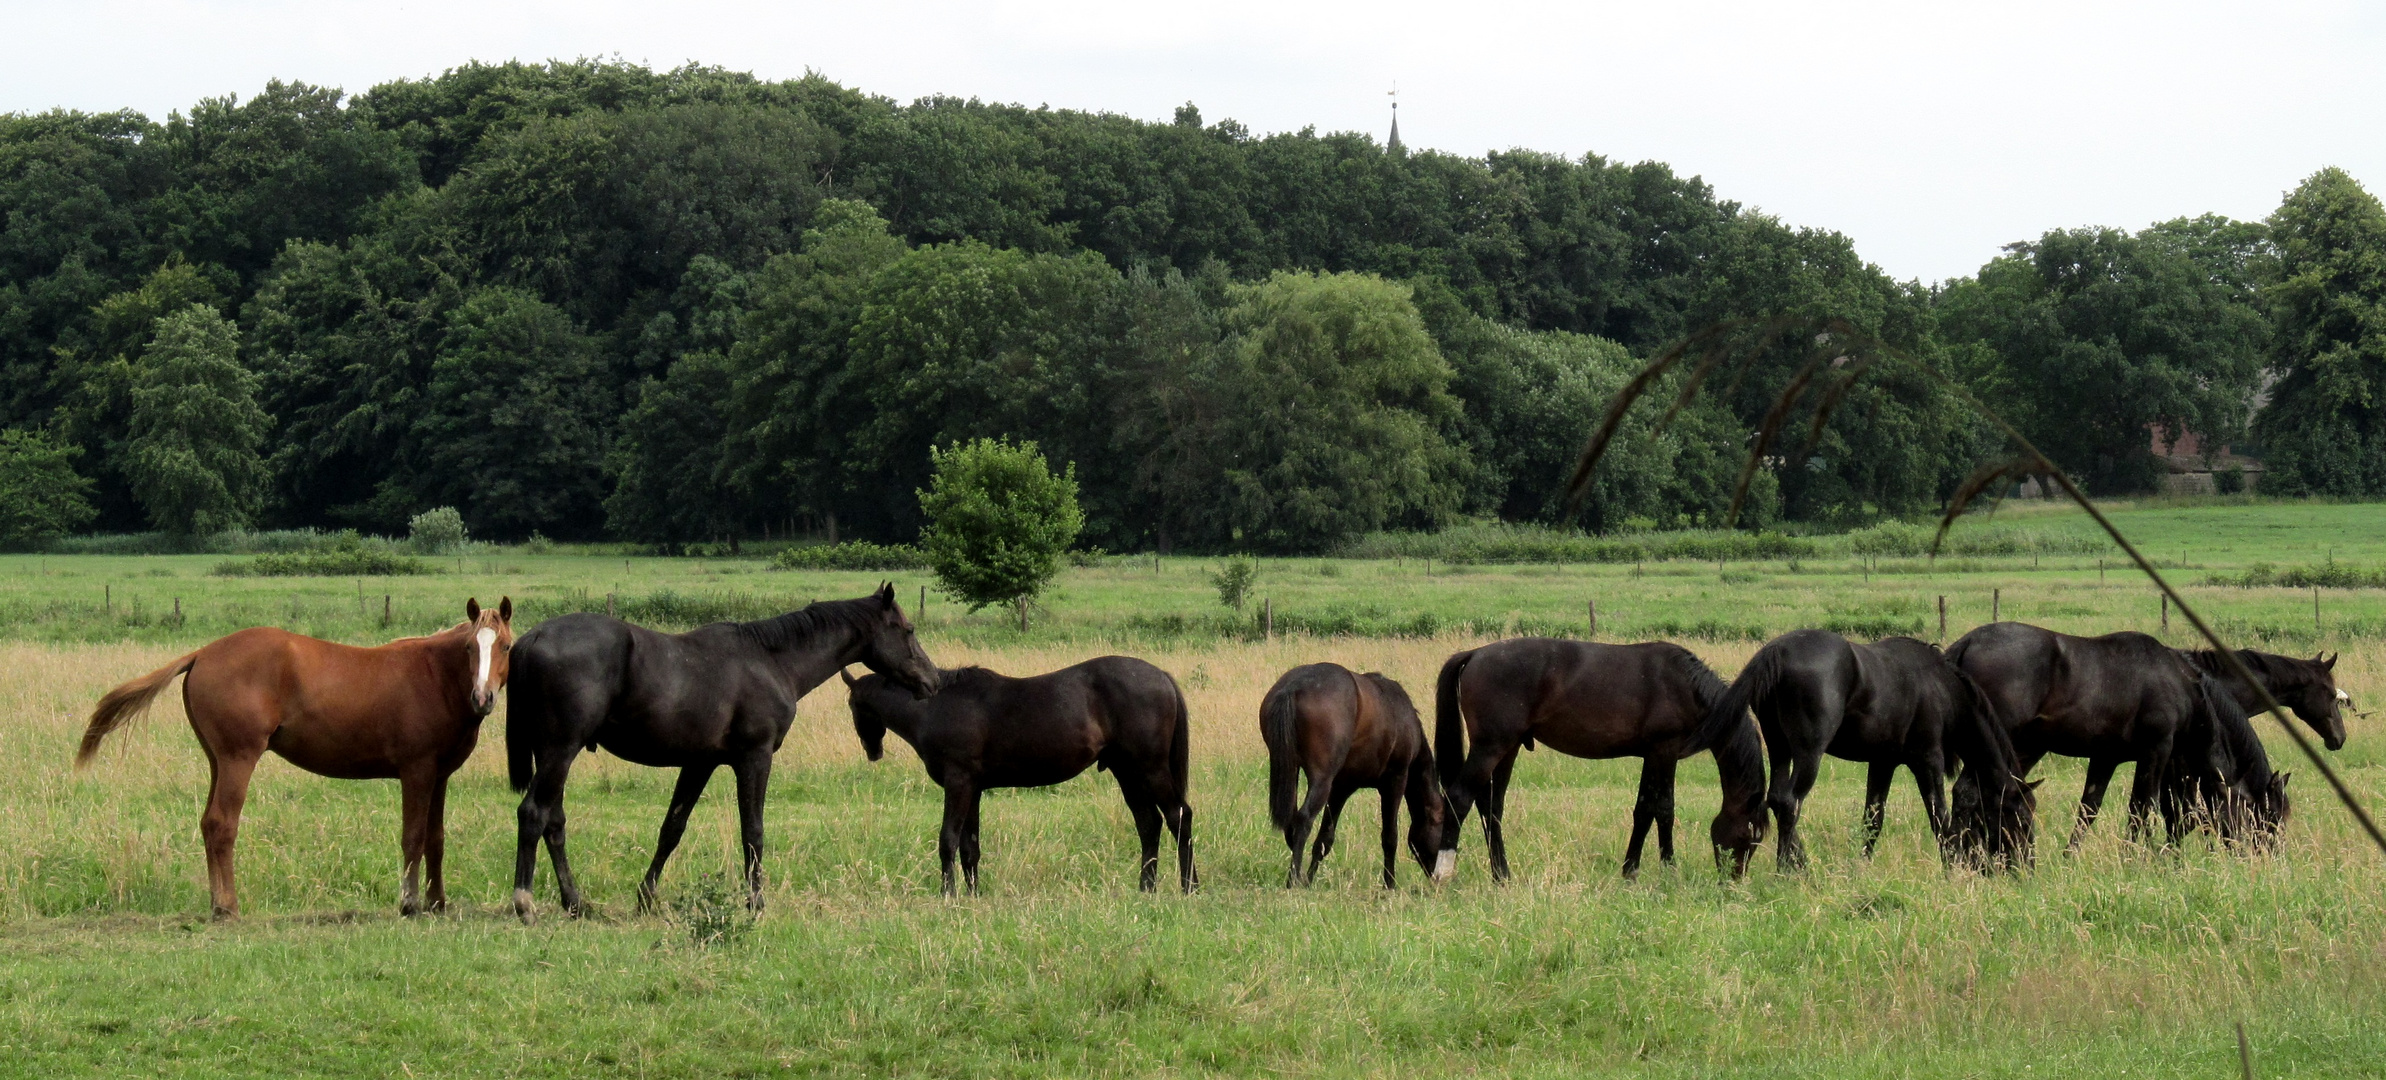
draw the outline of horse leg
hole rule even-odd
[[[1907,763],[1913,775],[1943,863],[1950,863],[1955,857],[1953,826],[1946,796],[1943,764],[1937,754],[1927,754]]]
[[[213,918],[226,919],[238,916],[234,866],[234,848],[247,789],[260,753],[216,754],[210,749],[211,783],[209,798],[202,815],[201,828],[208,870]]]
[[[1885,805],[1898,763],[1892,760],[1869,763],[1862,826],[1864,835],[1863,856],[1869,860],[1874,854],[1885,823]],[[1934,819],[1934,832],[1939,824]],[[1916,769],[1917,779],[1921,773]]]
[[[938,848],[942,882],[942,893],[948,898],[956,895],[955,869],[961,834],[974,794],[967,781],[957,781],[946,784],[943,815]]]
[[[1177,799],[1170,825],[1178,846],[1181,891],[1188,895],[1198,890],[1198,875],[1193,856],[1192,823],[1193,811],[1180,793]]]
[[[2171,755],[2173,739],[2166,736],[2136,762],[2128,810],[2128,836],[2132,843],[2138,843],[2142,834],[2150,833],[2150,815],[2153,803],[2163,785],[2166,768]]]
[[[1339,818],[1347,801],[1353,793],[1353,788],[1337,783],[1332,790],[1332,797],[1321,819],[1312,850],[1309,867],[1304,882],[1312,882],[1323,860],[1334,846]]]
[[[1780,833],[1777,849],[1777,862],[1782,870],[1799,870],[1807,866],[1806,853],[1797,832],[1803,802],[1816,782],[1819,774],[1820,751],[1798,754],[1787,771],[1776,768],[1768,801],[1775,815]]]
[[[1501,761],[1494,773],[1483,819],[1489,858],[1495,880],[1505,883],[1511,875],[1505,852],[1503,824],[1505,801],[1515,759],[1515,755],[1510,755]]]
[[[2122,759],[2112,758],[2091,758],[2077,813],[2075,829],[2066,846],[2066,854],[2076,850],[2097,818],[2109,782]]]
[[[1435,876],[1447,879],[1452,869],[1464,821],[1471,807],[1479,798],[1486,802],[1501,762],[1510,758],[1517,752],[1517,746],[1480,738],[1472,747],[1455,781],[1444,790],[1445,816],[1442,827]]]
[[[637,909],[641,914],[657,910],[657,889],[666,863],[682,839],[687,820],[717,767],[716,763],[683,766],[676,783],[650,866],[638,888]]]
[[[1657,826],[1661,861],[1671,865],[1674,861],[1672,830],[1674,812],[1673,801],[1677,760],[1659,755],[1645,757],[1635,806],[1632,832],[1622,870],[1623,876],[1629,879],[1637,876],[1645,841],[1652,825]]]
[[[1123,796],[1134,819],[1140,845],[1139,890],[1147,892],[1156,890],[1158,841],[1162,826],[1162,812],[1147,783],[1114,769]],[[1297,870],[1299,851],[1296,845],[1292,856]]]
[[[571,765],[580,747],[558,747],[538,756],[539,767],[518,809],[517,861],[514,899],[517,915],[527,923],[534,918],[534,901],[531,888],[539,843],[544,839],[554,868],[560,899],[565,910],[574,917],[582,913],[581,897],[571,877],[565,850],[563,795]]]
[[[1302,868],[1302,849],[1313,824],[1320,823],[1334,785],[1335,774],[1330,770],[1319,767],[1304,768],[1308,784],[1308,793],[1294,819],[1285,826],[1285,834],[1290,852],[1290,864],[1286,881],[1287,889],[1303,885],[1314,872],[1314,867],[1306,877]]]
[[[960,856],[966,888],[972,896],[979,895],[980,819],[983,792],[973,790],[969,802],[961,839]]]
[[[426,887],[426,910],[435,913],[446,912],[447,906],[444,884],[444,807],[450,775],[443,773],[434,780],[430,794],[425,839]]]
[[[420,876],[426,851],[432,781],[418,772],[401,775],[401,832],[402,872],[400,896],[401,916],[409,917],[419,914],[423,908],[420,886]]]
[[[1377,789],[1381,810],[1381,844],[1383,860],[1383,882],[1386,889],[1396,888],[1396,872],[1398,848],[1398,820],[1401,794],[1405,786],[1405,772],[1393,774],[1390,779],[1380,784]]]

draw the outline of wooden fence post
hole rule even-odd
[[[2167,593],[2161,595],[2161,607],[2160,628],[2163,633],[2167,634],[2170,622],[2168,611],[2169,605]]]
[[[1273,634],[1272,603],[1272,597],[1265,597],[1263,601],[1262,621],[1263,633],[1263,639],[1272,640]]]
[[[1587,601],[1588,627],[1587,640],[1596,640],[1597,634],[1597,621],[1595,599]]]
[[[1942,642],[1946,638],[1947,628],[1947,618],[1946,599],[1943,594],[1937,597],[1938,617],[1938,637]]]
[[[1992,589],[1992,623],[2001,621],[2001,589]]]
[[[384,602],[384,611],[381,620],[381,625],[385,628],[389,626],[391,622],[392,606],[391,596],[385,593]]]

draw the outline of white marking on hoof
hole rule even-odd
[[[1448,880],[1453,876],[1455,867],[1455,850],[1444,850],[1439,852],[1431,878],[1438,882]]]
[[[513,899],[517,914],[525,924],[531,924],[535,922],[535,901],[532,893],[526,889],[516,889],[513,894]]]

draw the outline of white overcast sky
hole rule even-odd
[[[2099,223],[2132,228],[2202,211],[2259,219],[2298,181],[2323,165],[2342,165],[2375,191],[2386,182],[2386,3],[1821,3],[1453,4],[1245,2],[1156,5],[1004,1],[938,4],[671,2],[121,0],[45,3],[0,0],[0,111],[136,108],[158,119],[205,96],[252,94],[272,77],[362,91],[388,78],[428,76],[465,61],[616,56],[665,68],[692,60],[777,79],[816,70],[845,84],[905,101],[934,92],[1162,119],[1189,99],[1212,121],[1230,116],[1258,131],[1385,129],[1388,89],[1398,85],[1405,142],[1470,155],[1513,147],[1669,163],[1732,198],[1797,224],[1837,229],[1894,276],[1932,281],[1971,272],[2004,244],[2055,228]]]

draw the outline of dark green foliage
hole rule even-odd
[[[2376,497],[2386,493],[2386,207],[2342,170],[2320,170],[2292,192],[2269,222],[2276,253],[2268,299],[2275,332],[2270,363],[2283,375],[2256,430],[2269,456],[2261,487],[2264,494]]]
[[[998,604],[1020,604],[1024,624],[1025,602],[1037,595],[1059,572],[1062,554],[1074,543],[1083,524],[1073,467],[1055,475],[1034,443],[1013,444],[1005,440],[985,438],[931,451],[933,474],[930,487],[917,495],[928,524],[921,541],[941,590],[968,604],[971,611]]]
[[[2367,569],[2352,565],[2332,563],[2281,568],[2269,563],[2255,563],[2239,574],[2213,574],[2206,577],[2205,584],[2247,588],[2270,587],[2305,589],[2317,587],[2330,588],[2386,588],[2386,568]]]
[[[863,541],[849,541],[836,544],[799,546],[784,549],[773,557],[772,564],[775,568],[791,570],[891,571],[926,569],[930,566],[928,556],[918,548],[908,545],[884,545]]]
[[[616,484],[605,502],[608,531],[623,538],[671,546],[737,535],[745,512],[739,497],[723,475],[720,447],[726,435],[726,413],[731,391],[730,370],[719,353],[701,352],[684,355],[662,379],[643,382],[638,403],[623,417],[609,460]]]
[[[14,428],[0,433],[0,546],[19,549],[35,546],[86,526],[96,514],[89,501],[93,482],[75,472],[72,461],[82,453],[77,447],[58,445],[40,431]]]
[[[311,551],[260,554],[247,559],[227,560],[216,565],[209,573],[217,576],[393,576],[438,573],[437,569],[421,560],[396,553],[379,543],[367,543],[352,532],[335,539],[330,545]]]

